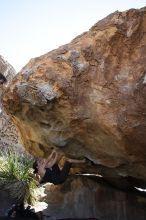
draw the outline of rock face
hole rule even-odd
[[[1,104],[1,99],[0,102],[0,149],[8,148],[19,149],[19,151],[23,151],[20,134],[19,133],[16,127],[13,123],[9,116],[6,113],[3,108]],[[16,74],[16,72],[12,66],[1,56],[0,57],[0,73],[1,73],[6,77],[7,81],[6,85],[0,87],[0,100],[2,95],[2,94],[4,91],[9,85],[12,80]]]
[[[48,204],[48,208],[44,211],[44,215],[53,217],[49,219],[72,218],[79,218],[83,219],[90,218],[96,218],[100,220],[126,220],[124,219],[131,220],[145,220],[146,212],[145,208],[146,202],[146,198],[137,195],[132,193],[126,193],[107,186],[105,183],[101,182],[97,184],[92,180],[86,177],[78,177],[74,178],[69,178],[63,185],[57,186],[52,185],[46,187],[47,198],[46,201]]]
[[[13,120],[19,129],[24,143],[29,152],[42,156],[53,147],[71,157],[86,157],[93,162],[91,166],[94,168],[94,172],[98,172],[98,165],[102,167],[101,172],[103,176],[108,168],[108,175],[113,177],[122,176],[129,176],[142,179],[146,181],[146,140],[145,136],[146,132],[146,98],[145,94],[146,90],[146,7],[139,10],[134,9],[123,12],[115,12],[97,23],[87,32],[77,37],[70,43],[48,53],[42,56],[31,60],[14,79],[9,87],[6,91],[3,99],[3,103],[8,114],[13,116]],[[86,173],[90,170],[86,168]]]

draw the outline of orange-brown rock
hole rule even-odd
[[[14,121],[21,133],[25,145],[29,152],[42,156],[53,147],[71,157],[86,157],[95,164],[102,166],[103,176],[106,169],[109,169],[109,175],[111,175],[114,168],[117,172],[112,175],[126,176],[132,176],[146,180],[146,140],[145,136],[146,132],[146,28],[146,7],[139,10],[134,9],[123,12],[115,12],[97,23],[87,32],[77,37],[70,43],[37,58],[31,60],[21,71],[15,78],[6,92],[4,97],[3,102],[8,114],[11,114]],[[93,170],[98,173],[98,168]]]

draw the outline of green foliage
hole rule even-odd
[[[4,152],[0,151],[0,187],[9,191],[12,197],[17,199],[17,200],[26,202],[30,204],[33,204],[35,199],[35,191],[37,187],[37,183],[35,179],[34,178],[32,166],[34,160],[30,157],[25,155],[19,154],[15,152],[10,152],[12,151],[8,150]]]

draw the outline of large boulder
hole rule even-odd
[[[14,79],[6,91],[3,99],[3,103],[8,114],[12,116],[14,122],[20,130],[25,147],[32,153],[36,155],[43,156],[52,148],[62,151],[65,155],[78,158],[85,157],[92,161],[91,166],[97,174],[99,165],[101,169],[101,175],[118,176],[129,176],[142,179],[146,181],[146,140],[145,136],[146,132],[146,95],[145,97],[146,86],[146,7],[139,10],[133,9],[123,12],[116,12],[108,16],[93,26],[88,32],[84,33],[76,38],[70,43],[39,57],[30,60],[30,61]],[[88,173],[90,169],[84,171]]]

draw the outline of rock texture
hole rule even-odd
[[[97,185],[93,180],[86,177],[72,177],[62,185],[58,186],[51,185],[46,187],[47,198],[46,201],[48,203],[48,207],[43,214],[51,216],[50,219],[71,218],[77,219],[79,218],[83,219],[90,218],[96,218],[100,220],[126,220],[124,219],[131,220],[145,220],[146,214],[145,205],[146,207],[146,198],[138,195],[134,193],[127,193],[120,191],[114,189],[108,186],[100,180]]]
[[[85,157],[92,161],[91,166],[96,174],[100,165],[101,169],[101,175],[109,175],[110,177],[129,176],[146,181],[146,140],[145,136],[146,132],[146,98],[145,94],[146,88],[146,7],[139,10],[134,9],[123,12],[116,12],[108,16],[93,26],[88,32],[84,33],[76,38],[70,43],[48,53],[42,56],[31,60],[14,79],[5,93],[3,100],[4,105],[8,114],[12,116],[14,122],[20,130],[24,144],[29,151],[40,156],[46,155],[50,148],[55,148],[68,156],[77,158]],[[86,168],[87,173],[90,169]]]
[[[16,127],[13,123],[9,116],[8,116],[4,110],[0,99],[0,149],[6,149],[8,148],[19,149],[20,152],[24,151],[24,149],[22,146],[21,138],[19,132]],[[16,72],[12,66],[1,56],[0,57],[0,73],[1,73],[6,77],[7,81],[6,85],[4,86],[0,86],[0,98],[1,100],[4,91],[8,86],[16,74]]]

